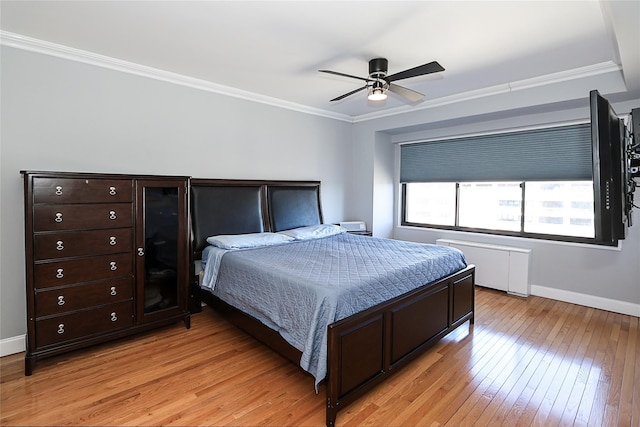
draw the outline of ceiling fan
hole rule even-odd
[[[365,78],[329,70],[319,70],[319,72],[327,73],[362,80],[366,82],[365,86],[342,95],[330,100],[331,101],[338,101],[363,90],[368,89],[368,99],[374,101],[386,99],[388,90],[403,97],[412,102],[418,102],[425,96],[418,92],[398,85],[392,82],[399,80],[444,71],[444,68],[436,61],[425,64],[390,75],[387,75],[388,69],[388,60],[384,58],[374,58],[369,61],[369,76]]]

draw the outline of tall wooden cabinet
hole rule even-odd
[[[181,320],[190,328],[190,315],[188,309],[189,258],[188,225],[188,177],[179,177],[23,171],[25,202],[25,234],[27,294],[27,350],[25,360],[25,374],[30,376],[38,359],[118,338]]]

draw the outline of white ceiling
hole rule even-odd
[[[357,117],[391,109],[418,108],[393,94],[383,103],[367,102],[365,90],[338,102],[328,102],[332,98],[360,87],[361,81],[320,73],[316,70],[327,69],[365,77],[368,73],[368,62],[372,57],[388,58],[390,74],[435,60],[445,67],[445,72],[403,80],[396,83],[426,94],[425,103],[507,85],[538,81],[570,80],[585,75],[617,69],[622,71],[629,99],[640,98],[640,1],[628,1],[266,1],[2,1],[0,6],[2,36],[24,36],[216,84],[224,92],[225,88],[278,103],[298,105],[340,116]]]

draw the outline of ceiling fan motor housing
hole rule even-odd
[[[372,78],[384,78],[387,74],[388,67],[388,63],[387,59],[383,58],[375,58],[369,61],[369,76]]]

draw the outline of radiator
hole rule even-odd
[[[464,241],[444,239],[437,239],[436,244],[454,247],[462,251],[465,255],[467,262],[476,266],[476,284],[482,286],[500,290],[517,295],[528,296],[530,292],[529,277],[529,267],[531,250],[512,247],[495,245]]]

